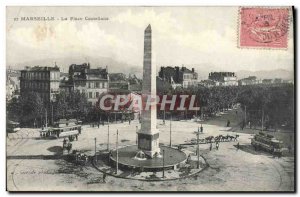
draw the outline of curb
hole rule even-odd
[[[177,178],[163,179],[158,179],[160,180],[154,179],[145,179],[137,178],[123,177],[116,175],[108,173],[105,172],[101,170],[96,166],[95,161],[95,157],[92,158],[92,164],[94,168],[98,171],[102,173],[105,173],[110,176],[117,178],[127,179],[130,180],[147,181],[149,182],[152,181],[158,182],[159,181],[171,181],[176,180],[183,179],[187,178],[192,177],[201,172],[209,167],[209,164],[208,164],[206,159],[202,156],[201,156],[204,160],[206,165],[205,166],[205,167],[200,170],[199,171],[192,174],[189,174],[189,175]]]

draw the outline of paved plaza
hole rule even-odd
[[[7,186],[9,191],[26,190],[43,191],[54,190],[83,191],[101,191],[108,190],[113,191],[122,190],[145,191],[225,191],[232,191],[236,190],[241,191],[289,191],[293,190],[294,184],[294,157],[290,155],[279,158],[275,158],[270,154],[262,152],[255,152],[251,146],[250,141],[253,135],[244,131],[242,132],[235,128],[228,129],[224,126],[227,118],[230,118],[230,114],[225,115],[221,118],[203,123],[204,133],[200,134],[200,138],[204,138],[208,136],[225,135],[239,135],[238,141],[222,142],[217,150],[214,143],[211,152],[209,149],[209,144],[200,144],[200,155],[205,158],[209,166],[204,170],[192,177],[169,181],[161,181],[155,182],[147,181],[129,180],[107,176],[106,183],[103,182],[101,173],[90,164],[85,166],[76,165],[66,160],[62,153],[62,149],[63,139],[40,139],[38,129],[34,129],[24,128],[19,132],[12,134],[8,134],[7,141]],[[81,150],[92,157],[94,154],[94,139],[96,136],[98,151],[107,149],[107,125],[96,127],[85,125],[82,132],[78,140],[73,142],[73,149]],[[112,124],[110,126],[110,148],[116,148],[116,131],[119,130],[119,146],[136,145],[136,126],[140,127],[139,121],[132,121],[130,126],[128,122]],[[200,125],[199,123],[190,120],[186,121],[172,121],[172,144],[175,145],[187,143],[196,138],[195,132]],[[162,120],[157,120],[160,133],[160,143],[164,145],[169,145],[170,134],[169,121],[164,126]],[[184,145],[185,152],[196,152],[196,145]],[[235,146],[240,143],[240,150]]]

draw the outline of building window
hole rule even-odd
[[[104,88],[107,88],[107,83],[106,82],[102,83],[104,84]]]
[[[91,83],[88,82],[88,88],[91,88]]]
[[[99,98],[99,92],[96,92],[96,98]]]
[[[101,87],[99,86],[99,82],[96,82],[95,84],[96,88],[97,88]]]
[[[93,94],[92,96],[92,92],[89,92],[89,98],[92,98]]]

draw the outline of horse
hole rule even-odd
[[[214,138],[214,136],[210,136],[205,138],[206,142],[207,142],[211,143]]]
[[[236,135],[234,138],[234,141],[237,141],[239,136],[240,135]]]

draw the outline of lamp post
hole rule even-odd
[[[165,124],[165,110],[164,108],[163,121],[164,126]]]
[[[200,130],[198,126],[197,140],[197,162],[198,160],[197,165],[198,170],[200,167],[200,158],[199,143],[199,138]]]
[[[138,143],[138,126],[136,126],[136,146]]]
[[[263,133],[264,127],[264,111],[262,107],[262,126],[261,130]]]
[[[247,113],[246,112],[247,108],[245,104],[244,109],[244,120],[246,125],[247,123],[247,117],[246,119]]]
[[[170,112],[170,148],[172,145],[172,115]]]
[[[98,139],[94,138],[95,144],[95,160],[97,163],[97,158],[96,153],[97,149],[96,148],[97,140]]]
[[[54,112],[53,107],[53,101],[51,101],[51,112],[52,116],[51,123],[53,127],[54,121],[54,114],[53,110]]]
[[[47,121],[48,123],[47,118],[47,110],[46,108],[45,115],[45,120],[46,118],[45,125],[47,131]]]
[[[117,129],[116,143],[116,174],[118,174],[118,161],[119,157],[118,152],[118,131]]]
[[[107,148],[108,152],[110,149],[109,142],[110,144],[110,140],[109,137],[110,139],[109,132],[109,122],[110,124],[109,119],[109,113],[108,115],[108,136],[107,141],[108,139],[107,144]]]
[[[163,150],[163,174],[162,178],[165,178],[165,150]]]

